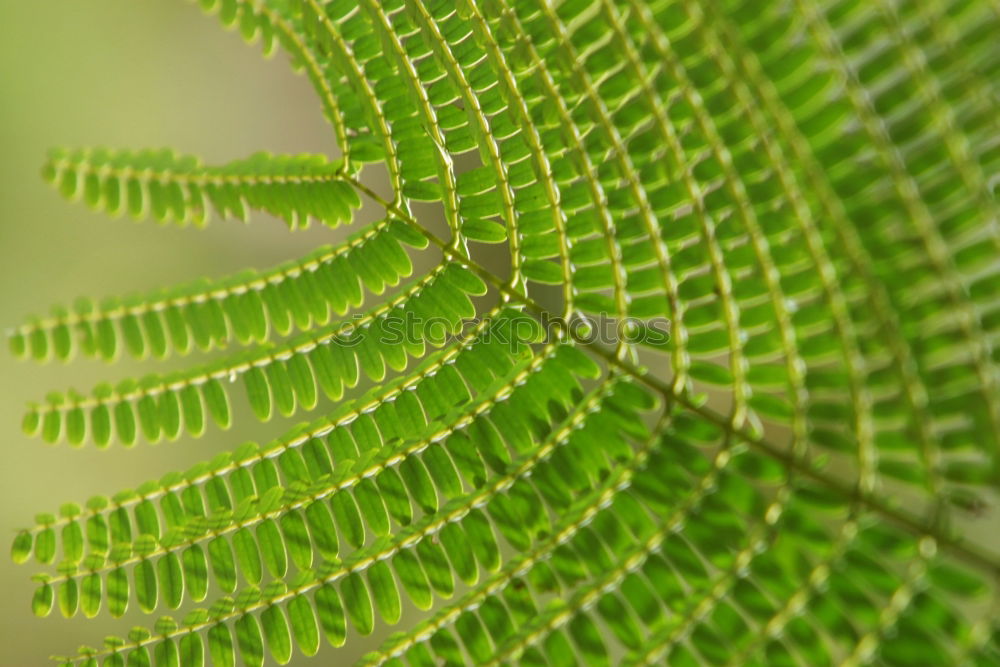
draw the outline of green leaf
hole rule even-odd
[[[489,571],[496,571],[500,565],[499,549],[491,525],[482,512],[478,510],[472,510],[463,521],[462,524],[477,559],[482,567]]]
[[[585,659],[595,664],[604,664],[608,662],[607,650],[597,626],[587,614],[577,614],[570,623],[569,628],[571,637]]]
[[[468,611],[461,614],[455,622],[457,633],[466,649],[476,663],[482,664],[489,660],[492,653],[488,637],[480,620],[476,614]]]
[[[333,516],[344,540],[354,548],[359,548],[364,544],[365,532],[358,506],[352,494],[346,491],[342,491],[332,495],[330,502]]]
[[[421,540],[415,548],[422,566],[433,589],[443,597],[450,597],[454,591],[454,580],[451,569],[443,549],[438,545],[426,540]]]
[[[90,430],[91,436],[95,444],[99,447],[105,447],[110,443],[112,431],[112,422],[110,409],[105,404],[99,404],[92,409],[90,417]]]
[[[195,386],[190,385],[183,388],[180,393],[181,411],[185,429],[192,435],[196,437],[200,436],[204,431],[205,424],[204,419],[204,410],[201,395]]]
[[[310,657],[316,654],[319,648],[319,630],[315,614],[307,598],[303,596],[294,596],[287,603],[286,610],[294,639],[296,644],[303,655]]]
[[[270,605],[261,614],[261,623],[269,651],[276,662],[280,664],[287,664],[291,658],[292,648],[291,634],[287,620],[280,606]]]
[[[177,393],[173,392],[165,392],[159,396],[158,411],[158,419],[164,436],[169,440],[174,440],[178,438],[180,434],[182,425],[181,418],[181,410],[180,399]]]
[[[377,607],[383,620],[389,624],[395,624],[399,621],[401,614],[401,600],[391,570],[384,560],[379,560],[370,567],[368,571],[369,585],[373,593]]]
[[[431,638],[431,645],[436,654],[447,664],[461,664],[464,660],[463,655],[451,632],[446,628],[442,628],[435,633]]]
[[[424,610],[430,609],[433,603],[430,584],[423,567],[411,549],[405,549],[398,552],[393,559],[393,565],[403,587],[417,608]]]
[[[477,296],[484,296],[487,292],[487,286],[481,278],[468,268],[456,263],[450,263],[442,275],[442,279],[466,294]]]
[[[265,368],[267,382],[270,386],[274,404],[280,414],[284,416],[290,416],[295,410],[295,398],[294,389],[285,364],[275,360],[268,364]],[[258,419],[267,420],[258,413]]]
[[[209,654],[211,657],[213,667],[217,666],[222,667],[235,667],[235,653],[233,645],[232,635],[229,628],[225,624],[220,622],[209,628],[208,637]]]
[[[457,471],[451,459],[441,446],[432,446],[426,450],[421,458],[436,488],[440,490],[445,499],[457,498],[462,492],[463,487]]]
[[[370,635],[374,626],[374,614],[370,595],[362,579],[358,573],[352,572],[342,581],[340,589],[348,616],[356,629],[361,635]]]
[[[316,547],[322,556],[328,559],[336,558],[339,552],[339,542],[333,516],[326,503],[319,501],[308,504],[305,510],[305,518]]]
[[[507,239],[506,230],[501,226],[495,223],[485,220],[469,220],[464,223],[461,230],[463,235],[471,240],[487,243],[501,243]]]
[[[68,442],[73,445],[79,445],[83,443],[86,438],[86,419],[82,408],[77,407],[70,410],[66,415],[66,437]]]
[[[327,641],[334,647],[339,647],[343,645],[346,639],[346,620],[340,595],[332,584],[327,583],[318,588],[315,594],[315,603],[317,615]]]
[[[711,384],[723,386],[731,386],[733,382],[733,378],[731,374],[727,369],[720,365],[707,362],[692,362],[689,368],[689,372],[694,379]]]
[[[410,499],[406,493],[406,489],[401,478],[394,468],[386,468],[374,479],[390,516],[399,524],[404,526],[408,525],[413,517],[413,513],[410,507]]]
[[[961,596],[972,596],[983,592],[986,588],[981,578],[970,572],[946,563],[939,563],[928,570],[928,577],[935,585],[942,589]]]
[[[268,421],[272,415],[271,392],[270,385],[263,369],[255,366],[247,370],[243,377],[248,401],[255,416],[262,421]]]
[[[82,559],[84,543],[82,530],[78,521],[71,521],[64,525],[61,534],[64,560],[70,562],[77,562]]]
[[[236,566],[233,551],[228,540],[221,536],[213,539],[209,542],[208,549],[209,557],[217,584],[224,592],[231,593],[236,589]]]
[[[11,553],[11,557],[14,562],[19,564],[25,562],[30,558],[33,544],[33,539],[31,533],[27,531],[20,531],[12,543]]]
[[[42,417],[34,405],[25,414],[22,420],[21,428],[23,433],[31,438],[39,434],[42,426]]]
[[[623,645],[632,650],[637,650],[641,648],[643,641],[643,636],[637,624],[628,612],[621,600],[611,594],[607,594],[598,601],[597,609],[600,616]]]
[[[134,444],[136,440],[136,429],[135,416],[131,405],[127,402],[122,402],[115,405],[114,410],[115,429],[119,440],[124,446],[130,446]]]
[[[108,574],[107,581],[107,592],[108,608],[111,615],[116,618],[121,617],[127,609],[129,597],[129,582],[126,571],[124,567],[117,567]]]
[[[201,386],[201,391],[209,413],[217,425],[222,429],[227,430],[231,425],[231,415],[228,398],[220,382],[214,379],[210,379]]]
[[[767,394],[759,394],[752,397],[749,402],[752,407],[763,416],[772,418],[783,422],[790,420],[794,412],[792,408],[787,401],[780,397]]]
[[[136,406],[143,437],[150,442],[154,442],[158,440],[161,432],[161,428],[159,412],[156,404],[156,400],[150,395],[144,395],[138,401]]]
[[[440,542],[446,553],[453,569],[460,579],[468,585],[474,585],[478,578],[478,570],[474,554],[464,530],[459,522],[448,522],[442,529],[439,535]]]
[[[47,582],[42,584],[35,590],[32,600],[32,610],[35,616],[42,617],[48,616],[51,612],[54,601],[54,594],[52,586]]]
[[[157,572],[159,584],[162,589],[165,603],[172,609],[178,609],[183,598],[184,586],[184,576],[180,560],[175,552],[166,552],[157,563]]]
[[[370,379],[376,382],[380,382],[385,378],[386,370],[384,360],[380,353],[379,347],[375,336],[371,335],[372,331],[370,329],[358,334],[358,342],[351,347],[356,354],[359,366]]]
[[[399,466],[400,475],[406,487],[414,499],[425,513],[433,513],[437,511],[438,503],[437,495],[429,474],[422,461],[416,457],[406,457]]]
[[[325,344],[317,346],[310,354],[309,358],[318,384],[328,398],[335,401],[342,397],[344,384],[332,349],[335,344]]]
[[[157,580],[154,567],[152,562],[146,559],[142,559],[136,565],[134,569],[134,578],[136,597],[141,610],[147,613],[151,612],[156,608],[158,597],[158,591]]]
[[[249,666],[262,667],[264,660],[264,647],[260,624],[253,614],[248,613],[238,617],[234,624],[237,641],[242,659],[245,665]]]
[[[162,665],[165,667],[180,667],[180,656],[175,642],[169,638],[165,638],[155,645],[154,651],[155,663],[158,667]]]
[[[597,363],[590,357],[576,347],[571,345],[560,345],[556,350],[556,357],[561,363],[565,364],[570,371],[579,376],[591,379],[598,379],[601,375],[601,370]]]
[[[179,643],[179,649],[178,653],[180,664],[186,667],[204,667],[205,663],[205,649],[202,637],[198,634],[190,633],[182,636]]]
[[[306,359],[305,355],[295,354],[287,362],[288,375],[294,389],[295,399],[304,410],[311,410],[316,407],[318,399],[316,380],[313,375],[312,369]]]
[[[287,570],[287,558],[284,541],[276,523],[270,519],[266,519],[257,526],[256,534],[264,564],[271,575],[277,578],[284,577]]]
[[[204,551],[200,545],[193,544],[184,550],[182,557],[182,565],[184,581],[187,588],[189,597],[196,602],[204,600],[207,594],[208,586],[208,564]]]
[[[353,492],[359,511],[374,535],[378,537],[388,535],[390,530],[389,517],[383,500],[375,483],[369,478],[364,478],[358,483]]]
[[[559,264],[546,260],[533,259],[525,262],[523,268],[524,275],[528,278],[539,283],[555,285],[564,283],[564,276],[562,268]]]
[[[237,562],[245,580],[252,585],[259,585],[263,577],[263,568],[257,544],[251,531],[246,527],[238,529],[233,535],[232,542]]]
[[[284,544],[293,563],[300,570],[307,570],[312,566],[313,558],[313,551],[308,528],[300,512],[290,511],[280,517],[279,521]],[[276,570],[278,565],[280,561],[274,565]]]

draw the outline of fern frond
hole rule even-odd
[[[318,408],[321,390],[335,405],[265,446],[249,443],[206,462],[81,507],[69,502],[14,538],[13,559],[39,562],[34,612],[122,616],[133,601],[147,614],[165,608],[184,612],[65,659],[70,664],[259,664],[319,653],[322,635],[335,648],[418,615],[409,628],[384,636],[362,664],[788,664],[992,664],[1000,660],[995,613],[1000,557],[966,520],[995,500],[1000,466],[998,184],[996,10],[987,3],[709,0],[477,1],[204,0],[199,4],[269,52],[279,43],[311,81],[336,137],[341,159],[263,157],[215,169],[169,153],[61,152],[46,170],[64,193],[108,210],[200,223],[209,207],[239,217],[257,207],[300,227],[309,217],[339,225],[368,198],[386,218],[342,244],[269,271],[66,311],[18,328],[10,341],[19,356],[68,358],[74,346],[103,358],[253,343],[261,345],[201,367],[50,398],[29,410],[24,430],[77,444],[199,435],[209,417],[228,427],[235,379],[259,420]],[[442,260],[412,282],[408,250],[430,246]],[[386,167],[391,192],[375,192],[361,168],[371,161]],[[430,231],[427,202],[438,208],[448,234]],[[503,272],[486,255],[504,243]],[[347,393],[364,379],[375,385],[358,398]]]
[[[150,294],[103,300],[100,304],[80,298],[72,309],[56,308],[48,319],[33,319],[10,334],[8,342],[14,355],[43,362],[51,357],[67,362],[77,350],[112,362],[123,350],[140,359],[149,355],[162,360],[172,351],[183,355],[195,347],[204,351],[237,343],[263,342],[275,335],[286,336],[295,328],[305,331],[327,323],[333,313],[341,316],[362,305],[366,287],[378,294],[413,271],[403,245],[425,249],[428,240],[414,234],[397,221],[385,219],[337,246],[322,246],[302,258],[262,272],[250,270],[219,280],[206,280]],[[379,266],[377,280],[366,269],[360,281],[361,267]]]
[[[377,664],[407,652],[408,657],[426,654],[426,648],[419,645],[428,641],[445,661],[461,656],[460,649],[447,628],[461,619],[476,624],[472,611],[480,607],[489,608],[487,602],[495,593],[510,591],[509,603],[521,619],[538,614],[530,595],[524,595],[526,581],[520,578],[537,566],[539,575],[530,582],[540,589],[536,592],[543,595],[558,586],[553,569],[566,564],[572,578],[574,551],[565,546],[602,512],[602,507],[609,505],[632,513],[622,517],[626,526],[632,527],[651,523],[638,508],[631,493],[619,493],[617,487],[628,487],[636,471],[646,463],[649,453],[659,445],[657,434],[647,438],[640,449],[625,464],[616,466],[613,472],[561,510],[553,529],[519,556],[507,562],[495,575],[406,635],[393,637],[376,652],[365,657],[365,664]],[[475,646],[469,649],[475,659],[479,647]],[[497,629],[499,625],[489,624],[490,629]]]
[[[402,451],[419,451],[432,439],[441,438],[511,394],[527,392],[539,384],[548,391],[566,392],[575,386],[567,372],[593,377],[597,368],[581,362],[567,349],[559,350],[552,368],[545,368],[546,356],[539,356],[531,364],[533,371],[552,380],[526,380],[522,363],[514,364],[523,354],[523,335],[531,329],[517,324],[521,317],[515,312],[498,312],[466,335],[458,347],[429,358],[404,381],[387,386],[342,407],[330,418],[297,429],[262,449],[250,444],[233,453],[197,466],[182,475],[172,474],[109,499],[98,497],[88,502],[87,535],[88,556],[107,557],[109,546],[120,545],[119,554],[125,559],[133,536],[153,536],[165,548],[176,546],[179,531],[190,521],[202,516],[193,535],[200,538],[213,523],[203,518],[217,512],[227,512],[253,495],[253,480],[257,480],[259,495],[278,484],[280,469],[288,487],[294,482],[307,482],[333,471],[340,461],[358,461],[358,457],[398,440],[408,442],[413,434],[426,430],[428,439]],[[21,535],[29,539],[17,559],[26,559],[32,552],[31,532],[35,558],[40,563],[52,562],[61,535],[63,562],[71,564],[86,560],[75,535],[84,533],[77,521],[79,506],[65,505],[61,521],[50,515],[41,515],[35,530]],[[481,483],[485,472],[474,454],[470,457],[454,452],[459,467],[474,484]],[[496,447],[497,440],[489,441],[494,448],[484,456],[491,466],[501,465],[511,457]],[[465,410],[445,429],[440,421],[458,406]],[[376,456],[399,463],[399,455],[394,449]],[[445,383],[460,378],[469,389],[460,390]],[[412,516],[411,510],[399,508],[400,516]],[[522,416],[514,415],[515,421],[531,416],[531,409]],[[550,395],[565,403],[569,395]],[[157,517],[158,513],[168,518],[162,527]],[[347,487],[360,481],[354,477]],[[291,451],[302,447],[301,455]],[[201,498],[203,489],[209,504]]]
[[[336,323],[278,345],[256,349],[200,367],[164,376],[150,374],[137,383],[128,380],[114,388],[102,384],[89,396],[50,394],[46,405],[32,407],[24,419],[25,432],[41,434],[48,442],[56,442],[64,431],[69,443],[80,445],[90,431],[96,444],[106,447],[110,433],[102,428],[113,413],[117,439],[126,446],[134,444],[139,434],[153,443],[163,436],[173,440],[185,429],[193,435],[201,435],[205,422],[196,392],[201,386],[214,386],[212,401],[219,404],[219,410],[228,414],[230,397],[226,387],[242,377],[248,402],[258,420],[267,421],[277,412],[289,417],[300,407],[311,411],[318,402],[317,384],[332,401],[342,398],[344,388],[355,387],[360,377],[359,370],[376,382],[384,380],[387,368],[398,372],[406,369],[408,356],[422,356],[426,345],[439,346],[462,328],[463,322],[476,314],[469,297],[486,293],[486,286],[475,276],[457,264],[444,264],[386,303],[360,317]],[[377,272],[372,264],[357,272],[372,291],[383,291],[383,280],[397,279],[400,265],[382,264]],[[316,299],[302,300],[303,316],[308,317],[307,304],[316,304]]]
[[[439,512],[428,516],[412,528],[392,537],[391,542],[384,538],[377,538],[375,542],[355,553],[343,563],[336,561],[321,566],[318,571],[320,578],[314,583],[304,584],[305,579],[300,576],[294,595],[298,596],[317,586],[330,584],[353,572],[367,572],[373,587],[373,595],[382,600],[374,588],[376,574],[379,570],[380,562],[398,552],[393,562],[404,582],[413,584],[404,574],[404,567],[412,567],[413,556],[405,557],[406,553],[402,549],[406,545],[415,543],[420,537],[440,533],[446,552],[455,564],[458,576],[472,584],[476,578],[474,561],[465,560],[473,568],[463,567],[454,553],[465,553],[467,558],[471,558],[471,553],[462,537],[461,524],[453,523],[472,512],[471,518],[463,521],[467,523],[478,517],[477,523],[483,519],[474,508],[490,500],[494,501],[488,505],[491,518],[499,522],[504,521],[498,510],[494,509],[496,504],[496,494],[511,487],[511,483],[530,472],[534,475],[542,476],[548,468],[542,464],[559,444],[561,439],[565,438],[571,433],[575,433],[566,446],[588,447],[591,441],[580,436],[580,431],[574,431],[574,426],[578,427],[587,420],[596,418],[593,408],[602,400],[612,400],[619,393],[604,386],[592,392],[590,400],[580,402],[565,419],[564,426],[553,431],[548,439],[540,441],[538,448],[530,453],[530,457],[523,457],[508,468],[510,472],[490,482],[485,488],[474,489],[463,496],[454,497],[457,491],[449,492],[449,487],[460,488],[460,483],[453,468],[450,474],[443,473],[441,467],[447,460],[447,453],[444,458],[432,459],[426,456],[439,446],[441,434],[436,435],[434,442],[427,440],[415,442],[407,447],[408,455],[427,448],[424,458],[432,475],[422,484],[429,484],[432,477],[445,498],[451,497],[453,501],[444,505]],[[278,546],[278,551],[274,551],[274,547],[281,544],[270,540],[265,543],[264,528],[276,530],[270,520],[266,518],[257,526],[257,538],[261,552],[256,552],[257,546],[244,527],[240,528],[236,535],[248,536],[243,539],[234,539],[235,559],[229,551],[219,551],[219,539],[216,533],[209,551],[216,574],[222,577],[224,581],[235,582],[235,563],[239,563],[244,575],[250,578],[251,584],[260,583],[261,562],[267,565],[274,576],[283,576],[287,563],[282,546]],[[322,480],[327,486],[324,494],[337,489],[346,494],[346,490],[358,484],[354,493],[358,499],[357,505],[351,499],[347,504],[334,502],[332,516],[337,517],[337,524],[346,534],[342,534],[342,541],[345,537],[351,546],[360,547],[364,541],[363,535],[351,539],[351,533],[361,531],[361,516],[358,512],[360,507],[369,525],[374,526],[389,519],[376,496],[366,495],[368,502],[361,498],[362,489],[370,492],[364,485],[374,470],[385,464],[372,461],[368,471],[352,472],[350,478],[341,479],[335,478]],[[324,510],[322,506],[312,505],[320,500],[322,496],[312,495],[307,502],[305,511],[306,519],[303,523],[300,516],[295,524],[304,530],[300,534],[305,537],[305,526],[308,525],[319,545],[332,542],[335,550],[337,540],[329,510]],[[188,582],[204,596],[205,584],[204,575],[207,571],[206,562],[203,554],[196,546],[186,551],[183,560]],[[173,566],[180,573],[180,560],[169,551],[155,570],[159,573],[160,586],[168,600],[172,600],[172,586],[162,581]],[[494,563],[498,553],[494,538],[480,546],[473,543],[473,551],[481,553],[493,554],[483,566],[490,567],[489,563]],[[153,571],[146,563],[153,554],[145,554],[136,569],[135,575],[136,587],[144,584],[149,585],[145,578],[144,570]],[[419,501],[420,495],[412,486],[419,477],[413,478],[405,462],[401,466],[402,478],[415,499]],[[260,594],[258,590],[249,597],[241,595],[242,599],[251,603],[251,608],[244,606],[238,611],[241,615],[262,607],[264,602],[257,601]],[[424,588],[408,588],[409,593],[415,600],[423,600],[430,592],[426,578],[423,578]],[[299,549],[294,549],[290,546],[291,557],[301,568],[308,568],[311,560],[305,561],[301,554],[306,553]],[[113,577],[127,587],[127,579],[115,576],[127,562],[119,562],[109,577],[109,587]],[[273,605],[292,596],[280,588],[276,599],[271,599],[266,604]],[[235,616],[231,611],[211,619],[215,623],[222,622]],[[441,484],[442,475],[452,477],[459,486]],[[418,545],[417,550],[426,565],[426,559],[433,557]],[[189,633],[200,628],[183,628],[177,632],[170,632],[171,636]],[[571,358],[556,350],[556,356],[549,359],[563,359],[562,364]],[[100,606],[100,588],[99,584],[90,591],[99,597],[95,605]],[[621,429],[634,430],[628,423],[627,418],[623,416]],[[568,496],[557,496],[556,507],[569,500]],[[302,489],[296,489],[293,483],[294,497],[303,498]],[[387,622],[395,622],[399,616],[395,614],[388,614]],[[290,522],[286,517],[282,522],[282,531],[288,531],[286,527]],[[71,579],[63,582],[61,586],[74,586],[75,582]],[[382,513],[383,520],[378,520],[373,516],[372,511]],[[595,469],[589,472],[593,479],[597,479],[599,470]],[[99,576],[99,572],[91,571],[85,579]],[[347,472],[352,463],[349,459],[341,472]],[[151,603],[149,599],[145,598],[140,594],[140,604]],[[399,454],[388,454],[389,461],[400,458]],[[285,508],[289,513],[283,516],[295,516],[295,509]],[[448,584],[442,594],[449,595],[452,584]],[[567,397],[566,409],[571,406],[573,399]],[[336,551],[331,555],[320,548],[326,557],[336,556]],[[505,532],[506,523],[500,523],[501,532]],[[379,510],[370,502],[371,498],[376,500]],[[326,526],[329,533],[316,532]],[[515,391],[526,392],[525,384]],[[473,534],[489,535],[482,533],[478,527]],[[322,521],[317,520],[318,515],[327,517]],[[551,368],[554,361],[550,361],[545,368]],[[535,385],[535,392],[545,385]],[[347,496],[334,495],[333,500]],[[51,583],[46,583],[41,590],[45,590]],[[191,557],[192,551],[201,555]],[[118,608],[112,613],[120,613],[122,609]],[[198,624],[203,627],[207,621],[203,621]],[[269,590],[276,590],[271,583]],[[577,483],[585,483],[585,477]],[[302,500],[298,500],[296,505],[301,505]],[[319,515],[313,510],[322,510]],[[358,528],[349,529],[352,524]],[[425,547],[430,542],[422,542]],[[155,591],[155,578],[152,586]],[[225,590],[228,584],[222,583]],[[295,603],[290,600],[289,607]],[[171,601],[170,606],[177,607]],[[553,474],[558,474],[553,467]],[[274,492],[267,492],[273,497]],[[224,607],[231,609],[231,604]],[[555,386],[548,382],[549,387]],[[213,609],[219,609],[217,604]]]
[[[233,217],[246,221],[249,209],[263,210],[285,220],[290,229],[307,228],[312,218],[334,228],[352,217],[352,210],[361,206],[357,193],[344,182],[342,166],[321,156],[278,156],[262,153],[218,167],[204,167],[196,157],[179,155],[169,150],[132,152],[97,150],[54,151],[43,169],[43,176],[68,199],[82,199],[88,206],[115,215],[125,212],[137,219],[152,217],[161,223],[170,221],[183,225],[193,222],[200,227],[207,223],[210,207],[223,217]]]
[[[380,537],[354,552],[345,561],[326,561],[314,571],[306,571],[287,587],[269,584],[270,594],[256,590],[234,609],[232,601],[218,605],[197,623],[170,633],[171,639],[197,632],[207,626],[237,619],[256,611],[271,609],[282,602],[294,607],[295,600],[317,589],[336,596],[333,584],[343,581],[340,594],[355,604],[345,606],[353,623],[363,635],[371,631],[372,600],[385,601],[384,586],[396,587],[383,563],[391,562],[408,596],[423,609],[430,605],[432,590],[447,597],[453,593],[455,577],[473,585],[478,579],[476,562],[487,571],[495,570],[499,563],[499,549],[491,524],[507,536],[523,528],[506,520],[499,499],[507,496],[514,503],[526,503],[522,479],[530,472],[545,473],[547,460],[557,448],[587,448],[591,441],[575,429],[596,418],[595,406],[621,395],[611,387],[604,386],[591,392],[591,398],[580,402],[557,428],[530,453],[514,461],[506,473],[491,480],[485,486],[454,497],[434,513],[388,537]],[[335,505],[333,511],[338,526],[362,524],[358,507],[367,509],[371,505],[350,503]],[[601,467],[609,465],[591,457],[583,456],[599,467],[588,470],[570,484],[579,491],[598,479]],[[251,562],[249,570],[256,573],[266,556],[257,554],[249,542],[231,562]],[[397,623],[400,591],[394,590],[395,603],[382,602],[379,608],[386,623]],[[547,500],[558,510],[572,502],[567,494]],[[423,537],[439,535],[441,547],[434,548]],[[632,430],[623,414],[621,429]],[[368,579],[370,591],[363,585],[362,574]],[[366,512],[365,519],[372,524],[371,514]],[[475,508],[486,505],[486,514]]]

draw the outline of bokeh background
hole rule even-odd
[[[48,0],[44,2],[0,0],[0,329],[15,326],[32,314],[45,314],[53,303],[71,303],[74,298],[140,292],[205,276],[222,276],[246,267],[266,268],[343,237],[346,232],[317,228],[291,234],[281,222],[257,214],[249,224],[215,220],[203,231],[109,217],[63,199],[39,177],[40,168],[49,147],[105,146],[111,148],[171,147],[218,164],[259,151],[335,153],[335,144],[307,80],[292,71],[283,52],[269,59],[186,0]],[[245,430],[211,431],[202,439],[97,451],[92,447],[50,446],[22,435],[19,424],[24,404],[54,389],[88,389],[96,383],[159,370],[155,363],[120,362],[114,365],[81,359],[68,366],[57,363],[42,366],[14,360],[4,347],[0,356],[0,550],[0,665],[44,665],[52,653],[73,653],[80,644],[99,646],[106,633],[124,635],[132,624],[153,622],[137,614],[117,621],[104,614],[93,620],[33,617],[30,610],[33,565],[14,566],[5,553],[17,528],[31,526],[35,512],[55,512],[61,503],[128,488],[172,470],[181,470],[250,438],[263,442],[281,433],[283,424],[238,420]],[[336,662],[346,661],[366,646],[355,646],[351,657],[338,652]],[[361,222],[378,212],[363,209]]]

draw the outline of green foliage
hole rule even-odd
[[[333,227],[350,221],[363,199],[383,210],[382,220],[341,243],[273,269],[51,311],[10,333],[12,352],[39,361],[81,353],[110,360],[244,346],[201,367],[49,396],[29,406],[23,429],[52,442],[134,445],[230,427],[233,401],[245,401],[258,420],[322,408],[322,415],[267,444],[248,443],[186,470],[46,515],[14,538],[12,559],[46,566],[31,604],[36,615],[180,611],[64,660],[68,664],[278,665],[380,631],[382,644],[362,664],[767,664],[999,664],[998,554],[969,522],[988,521],[1000,479],[1000,280],[998,95],[1000,13],[986,2],[755,2],[751,0],[429,1],[201,0],[201,5],[269,53],[279,44],[314,85],[342,153],[338,159],[259,155],[215,169],[171,152],[54,152],[43,172],[63,195],[115,214],[202,225],[210,212],[245,219],[248,208],[272,213],[296,230],[314,219]],[[361,180],[366,163],[385,166],[392,194],[384,198]],[[507,271],[485,269],[483,244],[503,244],[510,255]],[[417,219],[434,203],[449,227],[445,238]],[[439,264],[416,279],[411,258],[429,249]]]
[[[43,176],[68,199],[82,198],[88,206],[116,215],[126,211],[134,218],[154,217],[159,222],[194,223],[200,226],[207,223],[209,204],[221,216],[233,216],[245,221],[248,208],[263,210],[286,220],[291,229],[306,227],[311,217],[332,227],[351,219],[351,209],[359,207],[361,203],[357,193],[343,181],[340,166],[328,163],[324,156],[275,156],[263,152],[220,168],[204,168],[195,157],[177,155],[170,151],[114,152],[103,150],[54,151],[43,170]]]

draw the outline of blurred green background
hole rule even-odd
[[[53,303],[69,303],[80,295],[99,297],[152,289],[205,276],[221,276],[249,266],[268,267],[346,235],[323,228],[290,234],[281,222],[257,214],[249,224],[216,220],[204,231],[110,218],[61,199],[38,175],[49,147],[105,146],[111,148],[171,147],[216,163],[244,157],[256,151],[335,153],[334,142],[307,80],[293,72],[282,52],[268,59],[185,0],[51,0],[47,2],[0,1],[0,328],[14,327],[32,314],[45,314]],[[0,477],[2,535],[7,544],[18,528],[32,525],[35,512],[55,512],[61,503],[128,488],[172,470],[180,470],[247,439],[266,440],[280,433],[282,424],[255,425],[244,420],[244,431],[211,431],[202,439],[100,452],[91,447],[50,446],[22,435],[19,424],[24,404],[54,389],[90,389],[95,383],[158,370],[156,364],[123,361],[113,366],[80,358],[70,366],[16,362],[4,348],[0,360],[0,443],[4,449]],[[2,591],[0,637],[5,665],[44,665],[49,654],[74,652],[81,643],[99,647],[106,633],[124,634],[132,624],[153,622],[133,614],[117,622],[104,614],[93,620],[33,617],[30,610],[33,565],[14,566],[4,553],[0,560]],[[376,213],[363,209],[362,220]]]

